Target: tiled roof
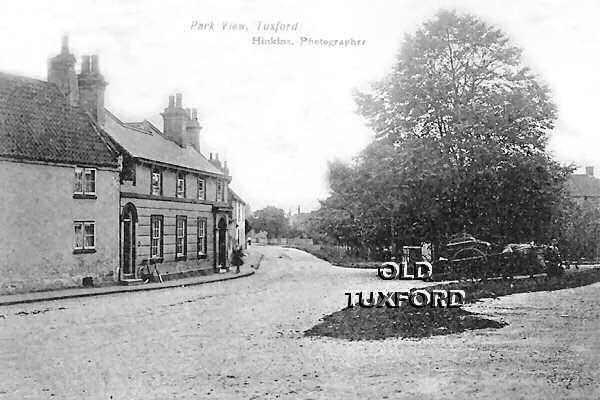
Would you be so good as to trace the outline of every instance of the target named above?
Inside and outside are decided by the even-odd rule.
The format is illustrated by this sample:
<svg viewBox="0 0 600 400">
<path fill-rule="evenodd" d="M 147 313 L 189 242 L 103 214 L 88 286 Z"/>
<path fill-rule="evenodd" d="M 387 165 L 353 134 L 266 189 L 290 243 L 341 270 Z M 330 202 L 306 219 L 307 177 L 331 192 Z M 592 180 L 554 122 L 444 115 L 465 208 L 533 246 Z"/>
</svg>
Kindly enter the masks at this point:
<svg viewBox="0 0 600 400">
<path fill-rule="evenodd" d="M 573 174 L 569 181 L 569 189 L 572 196 L 577 197 L 600 197 L 600 179 L 594 177 L 586 174 Z"/>
<path fill-rule="evenodd" d="M 55 84 L 0 72 L 0 157 L 24 160 L 71 164 L 82 164 L 95 166 L 118 167 L 118 154 L 107 137 L 103 137 L 92 121 L 91 117 L 78 107 L 72 107 Z"/>
<path fill-rule="evenodd" d="M 107 111 L 105 124 L 103 128 L 123 149 L 133 157 L 182 167 L 194 170 L 201 172 L 205 172 L 217 175 L 225 175 L 224 172 L 214 166 L 200 153 L 191 147 L 187 147 L 183 148 L 170 139 L 165 137 L 157 128 L 148 121 L 125 123 L 122 122 L 111 113 Z"/>
</svg>

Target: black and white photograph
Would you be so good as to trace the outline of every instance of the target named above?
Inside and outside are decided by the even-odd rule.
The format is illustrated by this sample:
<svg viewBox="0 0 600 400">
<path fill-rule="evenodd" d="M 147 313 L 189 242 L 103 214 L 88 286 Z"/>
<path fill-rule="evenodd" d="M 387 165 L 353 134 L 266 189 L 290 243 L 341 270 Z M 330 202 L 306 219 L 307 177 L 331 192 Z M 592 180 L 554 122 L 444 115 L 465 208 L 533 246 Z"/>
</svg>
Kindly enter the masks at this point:
<svg viewBox="0 0 600 400">
<path fill-rule="evenodd" d="M 594 0 L 228 0 L 24 0 L 0 2 L 0 400 L 43 399 L 251 399 L 600 399 L 600 130 L 597 121 L 600 87 L 600 3 Z"/>
</svg>

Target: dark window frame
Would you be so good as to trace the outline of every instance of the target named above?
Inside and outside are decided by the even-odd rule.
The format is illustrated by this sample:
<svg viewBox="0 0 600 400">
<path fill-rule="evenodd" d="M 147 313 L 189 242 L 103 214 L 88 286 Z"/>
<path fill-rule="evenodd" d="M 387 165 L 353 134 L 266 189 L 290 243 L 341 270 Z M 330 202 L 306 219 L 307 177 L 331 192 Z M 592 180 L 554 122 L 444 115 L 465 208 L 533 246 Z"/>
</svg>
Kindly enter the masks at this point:
<svg viewBox="0 0 600 400">
<path fill-rule="evenodd" d="M 199 176 L 197 180 L 197 198 L 200 200 L 206 200 L 206 178 L 203 176 Z M 202 192 L 200 190 L 200 182 L 202 182 Z M 200 194 L 202 193 L 202 197 Z"/>
<path fill-rule="evenodd" d="M 150 258 L 161 263 L 164 258 L 164 215 L 158 215 L 154 214 L 150 216 Z M 160 221 L 160 227 L 158 241 L 159 239 L 158 248 L 158 255 L 153 256 L 152 252 L 153 244 L 153 240 L 155 240 L 154 233 L 154 224 L 156 221 Z"/>
<path fill-rule="evenodd" d="M 223 202 L 224 200 L 224 185 L 222 180 L 217 180 L 216 185 L 216 201 Z M 219 190 L 219 186 L 220 188 L 222 190 Z"/>
<path fill-rule="evenodd" d="M 97 199 L 97 190 L 98 172 L 97 168 L 91 167 L 75 166 L 74 170 L 73 185 L 73 198 L 90 199 Z M 92 172 L 94 177 L 93 182 L 93 191 L 87 191 L 88 180 L 87 178 L 88 172 Z M 81 174 L 79 178 L 77 178 L 77 173 Z M 80 186 L 80 190 L 77 190 L 77 186 Z"/>
<path fill-rule="evenodd" d="M 176 184 L 175 191 L 175 197 L 178 198 L 186 198 L 186 173 L 183 171 L 177 171 L 176 173 L 175 186 Z M 183 183 L 182 193 L 180 196 L 179 189 L 179 183 L 180 179 L 181 179 Z"/>
<path fill-rule="evenodd" d="M 81 225 L 81 246 L 77 246 L 77 239 L 75 236 L 75 240 L 73 253 L 76 254 L 91 253 L 95 253 L 97 246 L 97 233 L 96 224 L 95 220 L 74 220 L 73 223 L 73 232 L 75 235 L 75 229 L 77 225 Z M 86 236 L 85 227 L 93 224 L 93 246 L 86 246 Z"/>
<path fill-rule="evenodd" d="M 187 221 L 187 216 L 181 215 L 176 215 L 175 238 L 175 257 L 176 261 L 187 260 L 187 230 L 188 226 Z M 179 225 L 179 221 L 183 221 L 183 239 L 182 248 L 183 252 L 181 253 L 178 252 L 178 241 L 180 237 L 178 234 Z"/>
<path fill-rule="evenodd" d="M 198 217 L 197 224 L 198 224 L 197 229 L 197 252 L 198 258 L 204 259 L 207 258 L 207 254 L 208 248 L 207 243 L 208 233 L 207 235 L 208 225 L 208 219 L 205 217 Z M 203 235 L 201 241 L 200 230 L 201 225 L 203 228 Z"/>
<path fill-rule="evenodd" d="M 154 167 L 150 169 L 150 194 L 154 196 L 162 196 L 163 194 L 163 173 L 162 169 Z M 153 188 L 154 190 L 154 182 L 153 178 L 155 173 L 157 173 L 159 178 L 158 185 L 158 194 L 155 194 Z"/>
</svg>

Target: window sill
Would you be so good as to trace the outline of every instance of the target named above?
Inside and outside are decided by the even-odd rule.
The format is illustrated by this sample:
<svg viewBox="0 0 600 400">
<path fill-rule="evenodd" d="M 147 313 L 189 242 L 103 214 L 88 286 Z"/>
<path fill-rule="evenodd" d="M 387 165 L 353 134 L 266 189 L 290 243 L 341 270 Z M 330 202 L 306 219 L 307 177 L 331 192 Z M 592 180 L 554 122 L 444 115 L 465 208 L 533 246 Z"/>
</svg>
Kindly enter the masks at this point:
<svg viewBox="0 0 600 400">
<path fill-rule="evenodd" d="M 154 257 L 150 259 L 150 264 L 156 264 L 163 263 L 164 259 L 163 257 Z"/>
<path fill-rule="evenodd" d="M 207 254 L 200 253 L 199 255 L 198 253 L 198 259 L 207 259 Z"/>
<path fill-rule="evenodd" d="M 74 249 L 73 252 L 73 254 L 83 254 L 96 253 L 96 249 Z"/>
<path fill-rule="evenodd" d="M 176 256 L 175 261 L 185 261 L 187 260 L 187 256 L 183 255 L 185 256 Z"/>
<path fill-rule="evenodd" d="M 72 195 L 74 199 L 97 199 L 97 198 L 96 194 L 80 194 L 76 193 Z"/>
</svg>

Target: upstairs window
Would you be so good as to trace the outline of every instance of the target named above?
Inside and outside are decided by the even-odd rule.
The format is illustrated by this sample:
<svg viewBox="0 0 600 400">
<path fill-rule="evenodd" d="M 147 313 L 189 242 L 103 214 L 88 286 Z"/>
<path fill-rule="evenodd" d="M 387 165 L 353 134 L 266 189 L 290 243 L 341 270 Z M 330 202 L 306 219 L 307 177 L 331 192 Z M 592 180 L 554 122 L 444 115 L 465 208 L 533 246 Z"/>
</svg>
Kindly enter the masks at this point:
<svg viewBox="0 0 600 400">
<path fill-rule="evenodd" d="M 198 180 L 198 199 L 200 200 L 204 200 L 206 199 L 205 186 L 205 179 L 201 177 L 199 177 Z"/>
<path fill-rule="evenodd" d="M 82 196 L 86 195 L 95 196 L 96 192 L 96 169 L 90 168 L 80 168 L 76 167 L 74 174 L 74 194 Z"/>
<path fill-rule="evenodd" d="M 219 180 L 217 180 L 217 187 L 216 200 L 219 201 L 224 201 L 224 197 L 223 182 Z"/>
<path fill-rule="evenodd" d="M 176 197 L 179 198 L 185 198 L 185 173 L 182 172 L 178 172 L 177 174 L 176 193 Z"/>
<path fill-rule="evenodd" d="M 153 169 L 151 173 L 151 194 L 157 196 L 162 195 L 162 175 L 161 171 L 157 169 Z"/>
</svg>

